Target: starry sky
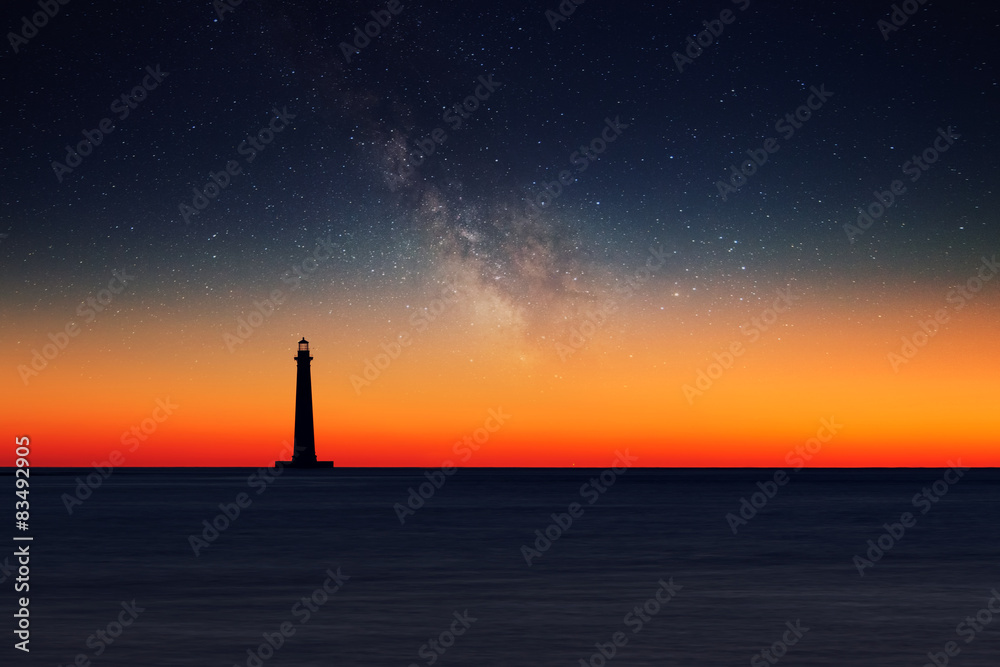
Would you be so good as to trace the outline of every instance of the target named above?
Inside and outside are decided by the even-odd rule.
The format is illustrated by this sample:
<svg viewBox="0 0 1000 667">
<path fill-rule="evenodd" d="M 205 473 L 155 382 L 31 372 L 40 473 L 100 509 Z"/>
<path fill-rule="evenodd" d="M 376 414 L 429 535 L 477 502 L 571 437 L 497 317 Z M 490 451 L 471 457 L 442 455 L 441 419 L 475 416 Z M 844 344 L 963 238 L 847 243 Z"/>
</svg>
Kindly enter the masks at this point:
<svg viewBox="0 0 1000 667">
<path fill-rule="evenodd" d="M 36 465 L 91 465 L 119 452 L 126 465 L 268 465 L 292 438 L 296 341 L 310 341 L 318 453 L 341 466 L 605 466 L 626 446 L 647 466 L 779 466 L 812 438 L 815 466 L 997 465 L 998 270 L 998 93 L 995 4 L 928 2 L 909 15 L 887 3 L 710 2 L 462 3 L 284 1 L 92 3 L 72 0 L 48 18 L 34 1 L 6 2 L 0 171 L 0 325 L 6 433 L 31 435 Z"/>
</svg>

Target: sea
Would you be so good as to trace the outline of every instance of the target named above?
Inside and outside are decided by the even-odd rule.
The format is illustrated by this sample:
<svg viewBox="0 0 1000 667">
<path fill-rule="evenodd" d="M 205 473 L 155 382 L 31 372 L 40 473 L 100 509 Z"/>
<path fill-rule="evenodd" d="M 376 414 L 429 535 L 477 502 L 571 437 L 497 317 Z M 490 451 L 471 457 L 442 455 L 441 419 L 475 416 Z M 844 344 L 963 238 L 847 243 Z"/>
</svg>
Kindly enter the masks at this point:
<svg viewBox="0 0 1000 667">
<path fill-rule="evenodd" d="M 32 469 L 29 519 L 23 531 L 14 523 L 14 475 L 0 476 L 10 513 L 9 546 L 0 553 L 3 665 L 324 667 L 499 666 L 811 666 L 994 667 L 1000 664 L 1000 469 L 641 469 L 622 465 L 617 469 L 384 469 L 281 470 L 242 468 L 112 469 Z M 19 625 L 27 625 L 27 652 L 17 649 Z"/>
</svg>

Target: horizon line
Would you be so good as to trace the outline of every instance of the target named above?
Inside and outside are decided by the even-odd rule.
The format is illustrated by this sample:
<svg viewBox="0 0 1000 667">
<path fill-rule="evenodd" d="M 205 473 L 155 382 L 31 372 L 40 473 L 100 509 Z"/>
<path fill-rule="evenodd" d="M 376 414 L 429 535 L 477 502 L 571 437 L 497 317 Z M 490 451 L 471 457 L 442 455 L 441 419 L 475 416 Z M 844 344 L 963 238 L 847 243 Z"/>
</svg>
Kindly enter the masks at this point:
<svg viewBox="0 0 1000 667">
<path fill-rule="evenodd" d="M 631 465 L 628 469 L 649 470 L 773 470 L 790 468 L 790 466 L 645 466 Z M 123 470 L 174 469 L 187 470 L 196 469 L 209 470 L 252 469 L 262 467 L 274 470 L 273 464 L 260 465 L 206 466 L 191 465 L 137 466 L 113 466 L 112 470 Z M 806 470 L 930 470 L 949 469 L 948 465 L 935 466 L 805 466 L 796 470 L 797 473 Z M 603 470 L 609 466 L 529 466 L 454 466 L 455 470 L 463 469 L 470 470 Z M 441 466 L 381 466 L 338 466 L 326 470 L 360 470 L 398 469 L 428 470 L 437 468 Z M 64 466 L 32 465 L 31 469 L 76 469 L 85 470 L 96 466 Z M 967 466 L 973 470 L 1000 470 L 1000 466 Z M 0 470 L 16 470 L 16 466 L 0 466 Z M 282 469 L 295 469 L 285 465 Z"/>
</svg>

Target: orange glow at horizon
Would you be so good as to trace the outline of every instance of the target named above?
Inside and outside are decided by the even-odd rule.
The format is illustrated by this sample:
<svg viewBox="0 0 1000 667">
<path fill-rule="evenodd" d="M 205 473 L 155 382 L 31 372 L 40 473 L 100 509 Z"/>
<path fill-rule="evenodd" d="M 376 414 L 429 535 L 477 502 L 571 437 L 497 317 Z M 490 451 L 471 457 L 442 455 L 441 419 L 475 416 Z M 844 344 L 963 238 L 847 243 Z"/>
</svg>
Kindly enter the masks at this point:
<svg viewBox="0 0 1000 667">
<path fill-rule="evenodd" d="M 7 324 L 3 333 L 19 340 L 1 353 L 14 388 L 3 419 L 8 434 L 31 436 L 34 466 L 89 466 L 121 451 L 125 466 L 270 466 L 291 441 L 295 398 L 295 344 L 301 334 L 310 340 L 317 454 L 341 467 L 366 466 L 550 466 L 606 467 L 619 449 L 629 449 L 643 467 L 787 467 L 786 454 L 815 436 L 825 420 L 839 425 L 837 432 L 807 464 L 812 467 L 944 467 L 950 459 L 968 466 L 1000 466 L 995 434 L 1000 431 L 995 384 L 1000 352 L 994 344 L 997 300 L 985 297 L 958 314 L 896 371 L 886 359 L 937 305 L 919 297 L 900 298 L 876 314 L 802 299 L 754 342 L 738 328 L 763 306 L 736 306 L 710 323 L 686 317 L 687 313 L 622 307 L 564 362 L 554 344 L 569 341 L 569 333 L 528 337 L 513 315 L 504 312 L 472 334 L 458 323 L 484 322 L 480 303 L 458 303 L 424 330 L 417 331 L 408 318 L 390 320 L 339 310 L 321 317 L 294 303 L 275 314 L 230 353 L 221 336 L 235 329 L 234 317 L 208 328 L 194 318 L 186 329 L 106 318 L 83 331 L 25 386 L 15 374 L 64 322 L 52 317 L 20 322 L 16 338 Z M 351 383 L 405 329 L 411 338 L 368 384 Z M 510 416 L 474 450 L 458 444 L 484 426 L 493 410 Z M 730 360 L 726 350 L 740 342 L 742 352 Z"/>
</svg>

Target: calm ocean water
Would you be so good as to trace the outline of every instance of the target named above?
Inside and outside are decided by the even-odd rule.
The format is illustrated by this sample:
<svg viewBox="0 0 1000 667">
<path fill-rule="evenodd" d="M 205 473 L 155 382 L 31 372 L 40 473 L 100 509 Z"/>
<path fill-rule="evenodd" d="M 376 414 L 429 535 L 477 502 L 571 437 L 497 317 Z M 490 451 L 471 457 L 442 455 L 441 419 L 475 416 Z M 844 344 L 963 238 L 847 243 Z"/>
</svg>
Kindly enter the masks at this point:
<svg viewBox="0 0 1000 667">
<path fill-rule="evenodd" d="M 789 483 L 752 498 L 773 470 L 628 470 L 602 491 L 588 484 L 601 470 L 458 470 L 401 524 L 394 507 L 427 480 L 422 469 L 287 471 L 269 483 L 250 469 L 174 470 L 117 470 L 69 515 L 63 499 L 90 470 L 36 470 L 31 477 L 30 657 L 4 647 L 21 664 L 70 665 L 80 653 L 97 665 L 286 665 L 290 666 L 547 665 L 858 665 L 919 667 L 931 663 L 928 652 L 961 667 L 1000 665 L 1000 617 L 987 609 L 994 588 L 1000 590 L 1000 471 L 973 469 L 936 486 L 947 491 L 937 502 L 912 500 L 943 477 L 944 470 L 791 472 Z M 243 492 L 250 502 L 195 554 L 190 540 Z M 3 571 L 4 636 L 13 644 L 13 576 Z M 734 534 L 726 515 L 739 515 L 741 498 L 766 504 Z M 888 550 L 861 575 L 856 562 L 880 536 Z M 900 537 L 883 536 L 905 511 L 915 516 Z M 567 529 L 550 527 L 553 512 L 573 520 Z M 521 545 L 539 549 L 529 566 Z M 534 542 L 547 530 L 555 540 Z"/>
</svg>

